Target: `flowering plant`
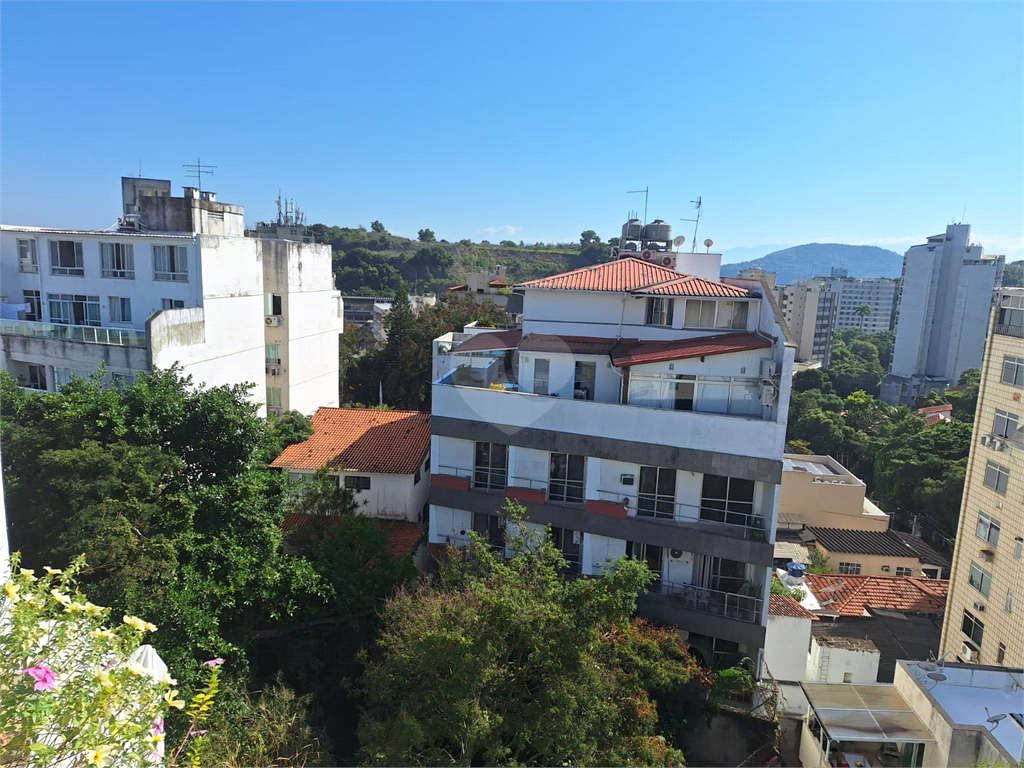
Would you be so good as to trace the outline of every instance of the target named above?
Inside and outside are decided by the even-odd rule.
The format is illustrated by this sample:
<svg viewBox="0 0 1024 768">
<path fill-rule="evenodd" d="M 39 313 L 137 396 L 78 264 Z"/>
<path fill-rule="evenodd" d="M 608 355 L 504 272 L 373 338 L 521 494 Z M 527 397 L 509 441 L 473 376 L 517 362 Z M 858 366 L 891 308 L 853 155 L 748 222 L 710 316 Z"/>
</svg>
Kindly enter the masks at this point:
<svg viewBox="0 0 1024 768">
<path fill-rule="evenodd" d="M 12 558 L 12 572 L 0 595 L 0 751 L 5 765 L 115 768 L 163 763 L 164 717 L 170 710 L 186 708 L 157 655 L 142 643 L 146 635 L 158 627 L 135 616 L 111 617 L 111 609 L 89 603 L 75 586 L 75 576 L 86 564 L 81 556 L 64 571 L 47 567 L 42 575 L 20 567 L 17 553 Z M 191 757 L 197 745 L 195 725 L 205 719 L 218 686 L 221 659 L 215 659 L 204 689 L 197 693 L 188 712 L 192 725 L 168 765 L 175 765 L 179 756 Z"/>
</svg>

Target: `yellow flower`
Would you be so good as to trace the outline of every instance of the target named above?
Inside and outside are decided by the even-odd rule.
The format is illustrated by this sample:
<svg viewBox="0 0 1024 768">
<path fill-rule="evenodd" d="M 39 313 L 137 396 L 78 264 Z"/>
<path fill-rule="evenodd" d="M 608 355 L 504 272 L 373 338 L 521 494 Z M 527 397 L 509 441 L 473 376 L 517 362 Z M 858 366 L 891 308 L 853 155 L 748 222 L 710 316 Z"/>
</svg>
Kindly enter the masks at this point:
<svg viewBox="0 0 1024 768">
<path fill-rule="evenodd" d="M 128 662 L 127 667 L 128 671 L 133 675 L 141 677 L 147 673 L 144 667 L 135 662 Z"/>
<path fill-rule="evenodd" d="M 89 615 L 96 615 L 100 613 L 105 610 L 105 608 L 91 603 L 87 601 L 84 607 L 85 612 Z"/>
<path fill-rule="evenodd" d="M 103 745 L 86 753 L 88 763 L 99 768 L 103 768 L 111 762 L 110 754 L 114 748 L 113 745 Z"/>
<path fill-rule="evenodd" d="M 97 678 L 104 689 L 108 691 L 112 691 L 114 687 L 114 683 L 110 676 L 109 672 L 101 669 L 96 674 Z"/>
<path fill-rule="evenodd" d="M 156 631 L 157 627 L 151 623 L 145 621 L 137 617 L 126 615 L 123 618 L 123 622 L 128 625 L 141 632 L 152 632 Z"/>
<path fill-rule="evenodd" d="M 30 569 L 20 568 L 20 574 L 25 577 L 30 578 L 30 579 L 34 577 L 34 570 Z"/>
<path fill-rule="evenodd" d="M 101 638 L 112 639 L 114 636 L 112 632 L 108 629 L 100 629 L 91 631 L 90 635 Z"/>
<path fill-rule="evenodd" d="M 14 602 L 19 602 L 18 593 L 20 587 L 11 581 L 7 581 L 5 584 L 5 590 L 9 599 Z"/>
<path fill-rule="evenodd" d="M 164 740 L 164 733 L 159 733 L 157 734 L 152 734 L 148 736 L 148 740 L 151 742 L 154 747 L 162 741 Z"/>
<path fill-rule="evenodd" d="M 77 602 L 73 602 L 66 606 L 66 611 L 73 613 L 80 612 L 86 609 L 83 604 Z"/>
<path fill-rule="evenodd" d="M 180 693 L 177 689 L 173 689 L 164 695 L 164 699 L 168 706 L 176 708 L 180 710 L 184 708 L 185 704 L 184 700 L 174 698 Z"/>
<path fill-rule="evenodd" d="M 64 572 L 60 569 L 55 569 L 48 566 L 44 566 L 44 570 L 46 571 L 48 575 L 59 575 Z"/>
<path fill-rule="evenodd" d="M 177 680 L 173 678 L 165 671 L 162 682 L 166 685 L 172 686 L 177 684 Z"/>
<path fill-rule="evenodd" d="M 57 602 L 63 605 L 67 606 L 71 604 L 71 598 L 66 594 L 60 592 L 56 589 L 51 589 L 51 594 Z"/>
</svg>

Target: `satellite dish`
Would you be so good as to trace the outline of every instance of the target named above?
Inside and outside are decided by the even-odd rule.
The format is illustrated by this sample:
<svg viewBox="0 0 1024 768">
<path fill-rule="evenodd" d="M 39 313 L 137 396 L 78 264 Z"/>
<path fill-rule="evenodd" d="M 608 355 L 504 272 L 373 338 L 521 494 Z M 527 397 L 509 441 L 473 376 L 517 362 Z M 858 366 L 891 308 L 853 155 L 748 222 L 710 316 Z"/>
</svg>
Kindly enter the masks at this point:
<svg viewBox="0 0 1024 768">
<path fill-rule="evenodd" d="M 928 661 L 923 662 L 919 662 L 918 665 L 919 667 L 927 672 L 933 672 L 937 671 L 938 667 L 935 663 Z"/>
<path fill-rule="evenodd" d="M 998 724 L 1002 720 L 1008 716 L 1004 713 L 994 715 L 987 718 L 988 723 Z"/>
<path fill-rule="evenodd" d="M 673 238 L 673 245 L 677 247 L 681 245 L 685 242 L 685 236 L 679 236 Z"/>
<path fill-rule="evenodd" d="M 713 245 L 713 241 L 710 239 L 705 239 L 704 244 L 706 247 L 710 247 Z"/>
<path fill-rule="evenodd" d="M 939 682 L 947 680 L 947 676 L 940 672 L 929 672 L 927 675 L 928 678 L 933 680 Z"/>
</svg>

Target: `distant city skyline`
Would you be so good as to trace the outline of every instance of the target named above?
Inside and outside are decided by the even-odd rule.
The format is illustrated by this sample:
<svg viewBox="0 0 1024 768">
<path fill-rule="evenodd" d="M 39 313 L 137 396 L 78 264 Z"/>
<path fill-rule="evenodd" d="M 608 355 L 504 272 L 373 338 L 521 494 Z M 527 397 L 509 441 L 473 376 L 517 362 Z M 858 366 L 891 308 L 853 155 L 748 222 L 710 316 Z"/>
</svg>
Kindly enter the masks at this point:
<svg viewBox="0 0 1024 768">
<path fill-rule="evenodd" d="M 649 186 L 648 219 L 663 218 L 691 242 L 695 198 L 704 202 L 697 241 L 710 237 L 731 262 L 810 242 L 876 245 L 900 253 L 957 220 L 972 224 L 972 239 L 1011 261 L 1024 258 L 1024 3 L 633 4 L 457 3 L 156 3 L 4 3 L 0 36 L 0 220 L 9 225 L 101 228 L 113 225 L 120 210 L 120 175 L 171 179 L 176 194 L 190 182 L 182 166 L 200 159 L 218 168 L 202 182 L 224 201 L 245 206 L 248 224 L 275 217 L 277 194 L 294 199 L 312 222 L 363 227 L 378 219 L 394 234 L 412 237 L 423 227 L 446 239 L 566 242 L 593 228 L 604 240 L 617 234 L 629 211 L 644 211 L 644 194 L 627 194 Z"/>
</svg>

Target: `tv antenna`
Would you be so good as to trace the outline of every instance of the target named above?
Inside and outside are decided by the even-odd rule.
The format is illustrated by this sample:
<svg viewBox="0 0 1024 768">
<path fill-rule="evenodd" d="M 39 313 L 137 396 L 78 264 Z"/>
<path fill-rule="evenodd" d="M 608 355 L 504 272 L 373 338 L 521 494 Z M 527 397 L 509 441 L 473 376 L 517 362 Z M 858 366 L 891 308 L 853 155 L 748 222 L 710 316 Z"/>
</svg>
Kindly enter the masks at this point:
<svg viewBox="0 0 1024 768">
<path fill-rule="evenodd" d="M 187 178 L 195 178 L 197 183 L 197 188 L 201 193 L 201 180 L 203 174 L 213 175 L 213 170 L 218 166 L 205 165 L 197 158 L 197 164 L 184 164 L 183 167 L 185 169 Z"/>
<path fill-rule="evenodd" d="M 697 212 L 695 219 L 680 219 L 683 221 L 691 221 L 695 223 L 694 233 L 692 243 L 692 248 L 691 252 L 695 253 L 697 242 L 697 230 L 699 223 L 702 205 L 702 199 L 699 195 L 697 199 L 689 202 L 694 204 Z"/>
<path fill-rule="evenodd" d="M 645 189 L 641 190 L 627 191 L 627 194 L 644 193 L 645 195 L 645 208 L 643 224 L 647 223 L 646 218 L 647 220 L 648 205 L 649 187 L 645 187 Z"/>
</svg>

